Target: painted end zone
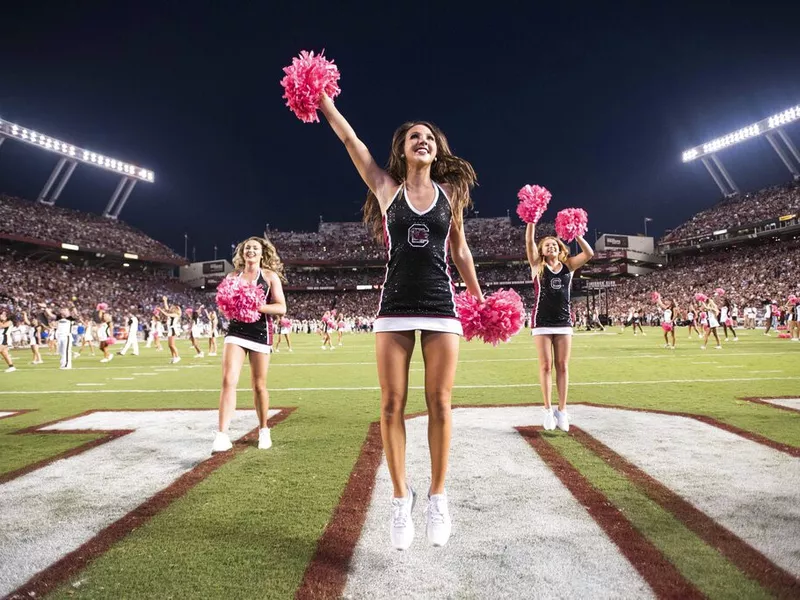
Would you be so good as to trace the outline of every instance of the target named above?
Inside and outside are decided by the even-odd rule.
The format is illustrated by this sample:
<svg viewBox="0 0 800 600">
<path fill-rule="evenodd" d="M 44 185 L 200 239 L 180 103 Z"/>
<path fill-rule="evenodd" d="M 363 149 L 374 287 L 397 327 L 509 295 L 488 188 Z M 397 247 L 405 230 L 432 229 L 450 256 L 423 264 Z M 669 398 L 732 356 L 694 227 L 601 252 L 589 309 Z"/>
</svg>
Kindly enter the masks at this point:
<svg viewBox="0 0 800 600">
<path fill-rule="evenodd" d="M 91 411 L 78 416 L 26 429 L 19 433 L 101 433 L 104 437 L 37 465 L 38 469 L 20 474 L 0 485 L 0 592 L 5 598 L 40 597 L 71 577 L 112 545 L 175 501 L 210 474 L 253 443 L 258 430 L 249 428 L 255 420 L 255 411 L 238 411 L 231 425 L 231 437 L 237 440 L 232 451 L 209 456 L 216 410 L 193 410 Z M 293 408 L 270 410 L 269 426 L 273 427 L 287 417 Z"/>
</svg>

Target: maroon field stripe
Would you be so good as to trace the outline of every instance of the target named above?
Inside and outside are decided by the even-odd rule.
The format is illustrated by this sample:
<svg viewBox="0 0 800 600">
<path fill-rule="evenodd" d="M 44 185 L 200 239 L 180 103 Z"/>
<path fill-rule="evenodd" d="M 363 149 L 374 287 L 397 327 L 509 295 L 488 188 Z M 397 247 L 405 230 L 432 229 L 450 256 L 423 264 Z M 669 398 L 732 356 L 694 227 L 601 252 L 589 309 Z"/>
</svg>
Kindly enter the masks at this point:
<svg viewBox="0 0 800 600">
<path fill-rule="evenodd" d="M 682 412 L 676 412 L 646 408 L 634 408 L 617 405 L 604 404 L 589 402 L 580 402 L 575 404 L 595 407 L 616 409 L 637 412 L 641 412 L 674 416 L 680 416 L 690 418 L 729 432 L 792 456 L 800 457 L 800 447 L 781 443 L 761 435 L 723 422 L 708 416 Z"/>
<path fill-rule="evenodd" d="M 215 454 L 180 477 L 170 485 L 153 496 L 138 507 L 107 527 L 81 546 L 34 576 L 30 580 L 2 600 L 7 600 L 40 597 L 50 592 L 76 574 L 113 545 L 135 529 L 140 527 L 150 519 L 186 493 L 217 469 L 231 460 L 257 438 L 257 427 L 235 442 L 232 451 Z M 102 410 L 93 410 L 38 426 L 41 427 L 95 412 L 142 412 L 160 409 L 116 409 L 112 411 Z M 268 420 L 268 426 L 273 427 L 288 417 L 295 408 L 274 408 L 282 411 Z M 89 442 L 97 446 L 134 430 L 127 430 L 120 434 L 112 430 L 110 438 Z M 86 433 L 80 430 L 71 431 L 39 432 L 40 433 Z M 88 449 L 85 444 L 75 449 L 81 452 Z M 165 410 L 205 410 L 185 408 Z M 24 432 L 32 433 L 28 427 Z M 53 458 L 47 462 L 52 462 L 59 458 Z M 88 431 L 98 433 L 97 429 Z"/>
<path fill-rule="evenodd" d="M 0 416 L 0 420 L 15 417 L 26 413 L 33 412 L 38 409 L 7 409 L 3 408 L 5 409 L 0 409 L 0 412 L 10 412 L 11 414 L 4 415 Z"/>
<path fill-rule="evenodd" d="M 765 400 L 780 399 L 793 399 L 800 398 L 800 396 L 782 396 L 780 397 L 769 397 L 765 399 L 757 397 L 745 397 L 740 399 L 749 402 L 767 406 L 777 409 L 795 413 L 800 413 L 800 409 L 798 409 L 768 402 Z"/>
<path fill-rule="evenodd" d="M 699 599 L 704 597 L 700 590 L 684 577 L 672 563 L 668 561 L 661 551 L 633 526 L 629 520 L 619 511 L 603 493 L 598 490 L 565 458 L 550 444 L 541 437 L 538 427 L 517 427 L 518 431 L 534 449 L 559 479 L 616 545 L 627 559 L 650 586 L 658 598 L 691 599 Z"/>
<path fill-rule="evenodd" d="M 382 457 L 382 446 L 379 422 L 369 424 L 368 433 L 340 500 L 334 511 L 330 521 L 320 539 L 314 556 L 306 569 L 303 579 L 295 595 L 297 600 L 341 598 L 347 579 L 348 568 L 364 525 L 377 473 Z"/>
<path fill-rule="evenodd" d="M 745 574 L 779 597 L 800 597 L 800 580 L 773 563 L 761 553 L 688 502 L 621 456 L 607 446 L 578 427 L 572 427 L 570 432 L 578 441 L 632 481 L 651 499 L 673 515 L 706 543 L 717 550 Z M 715 420 L 712 424 L 719 426 Z"/>
</svg>

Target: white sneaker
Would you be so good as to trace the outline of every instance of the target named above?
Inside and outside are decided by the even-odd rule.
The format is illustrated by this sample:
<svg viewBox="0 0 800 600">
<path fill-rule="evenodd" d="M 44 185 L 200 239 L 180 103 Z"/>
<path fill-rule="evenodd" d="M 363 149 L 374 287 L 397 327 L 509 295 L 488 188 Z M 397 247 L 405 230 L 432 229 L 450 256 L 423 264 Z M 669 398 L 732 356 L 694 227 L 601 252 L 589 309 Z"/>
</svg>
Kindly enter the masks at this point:
<svg viewBox="0 0 800 600">
<path fill-rule="evenodd" d="M 212 446 L 212 453 L 224 452 L 230 450 L 232 447 L 232 443 L 228 434 L 224 432 L 217 432 Z"/>
<path fill-rule="evenodd" d="M 273 348 L 273 352 L 276 353 L 280 353 L 280 350 L 277 348 Z"/>
<path fill-rule="evenodd" d="M 172 364 L 176 364 L 181 361 L 181 357 L 176 357 L 172 359 L 171 359 L 170 363 Z"/>
<path fill-rule="evenodd" d="M 557 427 L 563 431 L 568 432 L 570 424 L 569 415 L 565 409 L 565 411 L 561 411 L 556 408 L 554 410 L 554 415 L 557 423 Z"/>
<path fill-rule="evenodd" d="M 72 366 L 63 366 L 58 368 L 61 370 L 68 370 L 72 369 Z"/>
<path fill-rule="evenodd" d="M 701 345 L 701 350 L 706 350 L 706 345 Z"/>
<path fill-rule="evenodd" d="M 412 517 L 412 511 L 416 501 L 416 494 L 410 486 L 407 486 L 407 495 L 403 498 L 392 498 L 391 502 L 392 512 L 390 523 L 390 534 L 392 546 L 398 550 L 406 550 L 411 546 L 414 536 L 414 527 Z"/>
<path fill-rule="evenodd" d="M 259 429 L 258 449 L 269 449 L 272 445 L 270 429 L 267 427 Z"/>
<path fill-rule="evenodd" d="M 553 408 L 542 408 L 543 422 L 543 428 L 546 430 L 554 430 L 556 426 L 555 415 L 554 417 Z"/>
<path fill-rule="evenodd" d="M 215 352 L 211 353 L 209 353 L 208 356 L 211 357 L 213 356 L 217 356 L 217 353 Z"/>
<path fill-rule="evenodd" d="M 737 338 L 736 336 L 733 340 L 734 342 L 738 342 L 739 340 L 738 336 Z"/>
<path fill-rule="evenodd" d="M 80 357 L 82 355 L 78 352 L 76 352 L 72 355 L 76 358 Z"/>
<path fill-rule="evenodd" d="M 716 344 L 715 349 L 722 349 L 722 346 L 721 345 L 717 345 Z"/>
<path fill-rule="evenodd" d="M 323 345 L 321 348 L 322 350 L 326 350 L 327 348 L 327 347 Z"/>
<path fill-rule="evenodd" d="M 451 534 L 452 526 L 448 508 L 448 503 L 446 493 L 430 496 L 426 511 L 427 515 L 426 532 L 429 543 L 438 547 L 444 546 L 448 541 Z"/>
<path fill-rule="evenodd" d="M 6 373 L 15 372 L 16 370 L 16 369 L 13 365 L 5 370 Z"/>
<path fill-rule="evenodd" d="M 195 354 L 194 358 L 202 358 L 204 357 L 204 353 L 202 352 Z"/>
<path fill-rule="evenodd" d="M 102 363 L 106 363 L 110 362 L 111 359 L 109 358 L 104 358 L 99 361 Z"/>
</svg>

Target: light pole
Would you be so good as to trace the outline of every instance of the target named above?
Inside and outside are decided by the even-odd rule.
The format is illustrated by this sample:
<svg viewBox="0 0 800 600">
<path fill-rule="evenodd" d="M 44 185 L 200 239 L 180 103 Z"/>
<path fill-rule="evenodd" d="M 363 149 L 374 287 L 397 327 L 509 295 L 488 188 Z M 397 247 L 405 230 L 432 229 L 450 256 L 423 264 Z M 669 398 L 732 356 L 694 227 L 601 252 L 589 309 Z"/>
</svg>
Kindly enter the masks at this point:
<svg viewBox="0 0 800 600">
<path fill-rule="evenodd" d="M 644 236 L 647 237 L 647 226 L 648 222 L 652 222 L 654 220 L 653 219 L 648 217 L 644 217 Z"/>
<path fill-rule="evenodd" d="M 214 260 L 217 260 L 217 251 L 218 249 L 216 244 L 214 244 Z"/>
<path fill-rule="evenodd" d="M 188 257 L 188 233 L 185 233 L 184 236 L 185 243 L 184 250 L 184 258 L 187 259 Z"/>
</svg>

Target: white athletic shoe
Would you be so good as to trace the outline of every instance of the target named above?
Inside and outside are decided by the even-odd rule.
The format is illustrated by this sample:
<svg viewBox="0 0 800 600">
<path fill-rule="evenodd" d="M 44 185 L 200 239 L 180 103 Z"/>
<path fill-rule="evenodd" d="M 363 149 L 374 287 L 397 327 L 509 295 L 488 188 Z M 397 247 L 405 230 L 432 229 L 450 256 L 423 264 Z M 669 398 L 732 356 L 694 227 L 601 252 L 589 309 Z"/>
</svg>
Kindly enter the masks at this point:
<svg viewBox="0 0 800 600">
<path fill-rule="evenodd" d="M 738 336 L 737 338 L 736 336 L 733 340 L 734 342 L 738 342 L 739 340 Z"/>
<path fill-rule="evenodd" d="M 13 366 L 10 367 L 6 369 L 5 370 L 6 373 L 15 372 L 16 370 L 17 369 Z"/>
<path fill-rule="evenodd" d="M 670 347 L 670 345 L 669 344 L 665 344 L 664 347 L 665 349 L 669 349 Z"/>
<path fill-rule="evenodd" d="M 213 356 L 217 356 L 217 353 L 215 352 L 211 353 L 209 353 L 208 356 L 211 357 Z"/>
<path fill-rule="evenodd" d="M 217 432 L 212 446 L 212 453 L 224 452 L 229 450 L 233 447 L 230 438 L 228 434 L 224 432 Z"/>
<path fill-rule="evenodd" d="M 439 547 L 446 545 L 451 534 L 452 526 L 448 508 L 447 494 L 446 493 L 429 496 L 428 505 L 426 511 L 427 516 L 426 529 L 427 537 L 430 544 Z"/>
<path fill-rule="evenodd" d="M 715 349 L 722 349 L 722 346 L 721 345 L 717 345 L 716 344 Z"/>
<path fill-rule="evenodd" d="M 78 352 L 76 352 L 72 355 L 76 358 L 80 357 L 82 355 Z"/>
<path fill-rule="evenodd" d="M 194 358 L 202 358 L 204 357 L 204 353 L 202 352 L 195 354 Z"/>
<path fill-rule="evenodd" d="M 701 350 L 706 350 L 706 345 L 701 345 Z"/>
<path fill-rule="evenodd" d="M 176 364 L 181 361 L 181 357 L 175 357 L 171 359 L 170 363 L 172 364 Z"/>
<path fill-rule="evenodd" d="M 280 353 L 280 350 L 277 348 L 273 348 L 273 352 L 276 353 Z"/>
<path fill-rule="evenodd" d="M 552 408 L 542 408 L 543 422 L 543 428 L 546 430 L 554 430 L 556 426 L 555 416 Z"/>
<path fill-rule="evenodd" d="M 327 347 L 323 345 L 321 348 L 322 350 L 326 350 L 327 348 Z"/>
<path fill-rule="evenodd" d="M 99 362 L 103 363 L 107 363 L 110 362 L 111 359 L 109 358 L 104 358 L 99 361 Z"/>
<path fill-rule="evenodd" d="M 561 411 L 555 407 L 554 411 L 554 415 L 556 420 L 557 427 L 563 431 L 568 432 L 570 423 L 569 415 L 565 409 L 565 411 Z"/>
<path fill-rule="evenodd" d="M 724 337 L 724 341 L 728 342 L 729 340 L 730 339 L 726 337 L 725 339 Z"/>
<path fill-rule="evenodd" d="M 270 429 L 266 427 L 259 430 L 258 449 L 267 449 L 271 448 L 272 444 Z"/>
<path fill-rule="evenodd" d="M 72 369 L 72 366 L 63 366 L 58 368 L 61 370 L 68 370 Z"/>
<path fill-rule="evenodd" d="M 407 495 L 402 498 L 392 498 L 391 502 L 392 512 L 390 523 L 390 535 L 392 546 L 398 550 L 406 550 L 411 546 L 414 536 L 414 526 L 412 518 L 412 511 L 416 501 L 416 494 L 410 486 L 407 486 Z"/>
</svg>

